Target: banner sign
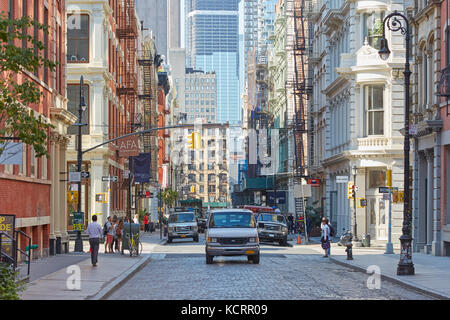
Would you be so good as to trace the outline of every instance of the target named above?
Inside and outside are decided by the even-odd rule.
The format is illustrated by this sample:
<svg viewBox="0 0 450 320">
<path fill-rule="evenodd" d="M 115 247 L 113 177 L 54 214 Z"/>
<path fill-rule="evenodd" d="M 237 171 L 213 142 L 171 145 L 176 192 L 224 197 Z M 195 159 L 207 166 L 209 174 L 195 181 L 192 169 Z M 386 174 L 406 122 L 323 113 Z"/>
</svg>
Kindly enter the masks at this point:
<svg viewBox="0 0 450 320">
<path fill-rule="evenodd" d="M 132 167 L 133 173 L 135 180 L 135 182 L 145 183 L 150 181 L 150 172 L 151 158 L 151 154 L 149 153 L 140 153 L 139 156 L 133 157 L 132 158 Z"/>
<path fill-rule="evenodd" d="M 0 149 L 4 148 L 3 152 L 0 153 L 0 164 L 5 165 L 22 165 L 22 143 L 15 143 L 9 142 L 5 144 L 1 143 L 0 144 Z"/>
<path fill-rule="evenodd" d="M 0 233 L 5 233 L 9 235 L 10 237 L 14 239 L 15 221 L 16 215 L 0 214 Z M 6 236 L 2 234 L 1 237 L 1 250 L 5 253 L 11 257 L 14 257 L 14 252 L 13 243 L 11 239 L 10 239 Z"/>
</svg>

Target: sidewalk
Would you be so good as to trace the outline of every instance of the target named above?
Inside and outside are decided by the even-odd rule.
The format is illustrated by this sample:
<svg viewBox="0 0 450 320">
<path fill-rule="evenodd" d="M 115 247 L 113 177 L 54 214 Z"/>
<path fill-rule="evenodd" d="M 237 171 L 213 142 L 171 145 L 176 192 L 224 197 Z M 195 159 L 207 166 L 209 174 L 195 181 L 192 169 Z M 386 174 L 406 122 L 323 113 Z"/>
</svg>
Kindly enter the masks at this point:
<svg viewBox="0 0 450 320">
<path fill-rule="evenodd" d="M 37 260 L 33 260 L 31 264 L 30 281 L 27 285 L 27 289 L 22 294 L 22 299 L 27 300 L 84 300 L 88 299 L 97 300 L 104 298 L 124 281 L 130 277 L 145 266 L 150 260 L 151 253 L 156 246 L 165 242 L 166 238 L 160 239 L 159 231 L 151 233 L 141 233 L 141 240 L 143 244 L 143 254 L 138 257 L 130 257 L 127 250 L 123 256 L 119 253 L 109 254 L 104 254 L 104 245 L 100 244 L 98 263 L 98 267 L 93 267 L 90 259 L 89 246 L 87 241 L 83 241 L 84 253 L 77 253 L 73 252 L 74 246 L 74 242 L 70 242 L 70 247 L 69 254 L 63 254 Z M 74 265 L 78 265 L 81 275 L 80 290 L 72 290 L 67 287 L 74 283 L 74 272 L 67 273 L 68 267 Z M 22 268 L 26 270 L 26 265 Z"/>
<path fill-rule="evenodd" d="M 380 268 L 382 278 L 427 294 L 439 299 L 450 299 L 450 257 L 440 257 L 418 253 L 413 253 L 412 258 L 415 270 L 415 275 L 407 276 L 397 276 L 397 266 L 399 262 L 399 250 L 395 250 L 396 254 L 384 254 L 384 250 L 363 247 L 359 248 L 353 247 L 353 260 L 347 260 L 346 248 L 333 243 L 331 249 L 330 260 L 338 264 L 353 268 L 354 269 L 366 273 L 368 267 L 374 265 Z M 307 246 L 323 255 L 323 251 L 319 244 Z"/>
</svg>

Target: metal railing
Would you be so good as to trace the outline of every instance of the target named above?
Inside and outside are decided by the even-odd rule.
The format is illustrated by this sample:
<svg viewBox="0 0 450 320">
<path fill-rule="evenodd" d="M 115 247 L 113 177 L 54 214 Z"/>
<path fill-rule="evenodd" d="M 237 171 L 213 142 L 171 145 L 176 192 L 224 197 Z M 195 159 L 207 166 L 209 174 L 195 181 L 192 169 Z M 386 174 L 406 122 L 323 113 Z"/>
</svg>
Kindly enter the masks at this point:
<svg viewBox="0 0 450 320">
<path fill-rule="evenodd" d="M 31 242 L 31 237 L 22 231 L 14 231 L 15 238 L 10 236 L 7 232 L 0 232 L 0 261 L 4 261 L 9 264 L 13 265 L 14 271 L 17 267 L 18 257 L 18 253 L 24 254 L 26 258 L 27 270 L 27 276 L 31 275 L 30 274 L 31 254 L 32 247 Z M 28 239 L 28 247 L 27 245 L 28 250 L 23 250 L 18 247 L 18 238 L 19 234 L 22 235 Z M 2 242 L 4 237 L 10 240 L 12 248 L 12 256 L 6 253 L 6 252 L 3 248 L 3 244 Z"/>
</svg>

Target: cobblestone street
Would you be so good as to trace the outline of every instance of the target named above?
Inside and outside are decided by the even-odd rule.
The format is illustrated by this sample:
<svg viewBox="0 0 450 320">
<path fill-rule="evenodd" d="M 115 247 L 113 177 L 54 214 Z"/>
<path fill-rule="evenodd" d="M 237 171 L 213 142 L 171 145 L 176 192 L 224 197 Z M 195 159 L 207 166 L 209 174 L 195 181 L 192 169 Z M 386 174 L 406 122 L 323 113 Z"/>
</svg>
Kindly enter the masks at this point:
<svg viewBox="0 0 450 320">
<path fill-rule="evenodd" d="M 199 244 L 188 240 L 175 240 L 174 243 L 156 247 L 153 252 L 151 262 L 111 295 L 108 299 L 149 299 L 174 300 L 189 299 L 200 300 L 207 299 L 220 300 L 239 299 L 252 300 L 327 299 L 431 299 L 429 297 L 381 279 L 381 289 L 368 289 L 367 282 L 369 275 L 335 264 L 308 247 L 281 247 L 277 245 L 263 244 L 260 265 L 248 263 L 246 257 L 215 257 L 212 265 L 205 264 L 204 245 L 204 238 L 202 234 Z"/>
</svg>

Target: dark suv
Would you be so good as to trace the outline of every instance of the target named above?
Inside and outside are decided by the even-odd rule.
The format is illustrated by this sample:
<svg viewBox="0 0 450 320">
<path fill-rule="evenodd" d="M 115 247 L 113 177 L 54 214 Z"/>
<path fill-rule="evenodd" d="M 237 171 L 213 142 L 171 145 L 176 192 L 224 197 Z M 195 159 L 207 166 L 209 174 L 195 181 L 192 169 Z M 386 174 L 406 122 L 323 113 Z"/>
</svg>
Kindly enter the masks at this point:
<svg viewBox="0 0 450 320">
<path fill-rule="evenodd" d="M 260 241 L 277 242 L 283 246 L 287 246 L 287 241 L 288 229 L 285 217 L 283 215 L 274 213 L 259 213 L 257 220 L 258 234 Z"/>
</svg>

